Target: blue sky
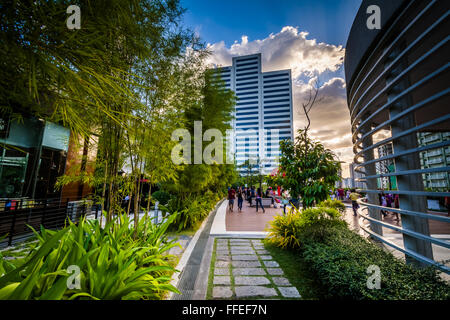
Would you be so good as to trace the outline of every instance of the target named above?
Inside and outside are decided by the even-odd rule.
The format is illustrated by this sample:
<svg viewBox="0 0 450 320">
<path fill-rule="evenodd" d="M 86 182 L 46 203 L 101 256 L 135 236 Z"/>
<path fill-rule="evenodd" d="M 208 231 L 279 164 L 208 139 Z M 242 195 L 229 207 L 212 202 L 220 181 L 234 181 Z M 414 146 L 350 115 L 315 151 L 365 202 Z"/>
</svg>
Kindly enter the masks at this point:
<svg viewBox="0 0 450 320">
<path fill-rule="evenodd" d="M 309 32 L 311 37 L 318 41 L 336 45 L 345 45 L 352 22 L 361 3 L 361 0 L 275 0 L 243 0 L 239 1 L 233 0 L 224 1 L 212 0 L 181 0 L 182 6 L 186 8 L 185 21 L 186 25 L 198 31 L 203 40 L 210 43 L 214 43 L 223 40 L 229 47 L 235 40 L 240 41 L 242 35 L 247 35 L 250 41 L 267 37 L 271 33 L 279 32 L 284 26 L 299 27 L 300 30 Z"/>
</svg>

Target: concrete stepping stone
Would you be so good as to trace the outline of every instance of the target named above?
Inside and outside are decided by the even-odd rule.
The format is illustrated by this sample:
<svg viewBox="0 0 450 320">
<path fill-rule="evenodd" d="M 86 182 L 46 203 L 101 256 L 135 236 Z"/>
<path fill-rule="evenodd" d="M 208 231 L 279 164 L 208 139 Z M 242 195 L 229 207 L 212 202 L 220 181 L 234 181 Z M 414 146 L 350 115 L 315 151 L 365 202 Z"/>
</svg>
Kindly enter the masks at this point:
<svg viewBox="0 0 450 320">
<path fill-rule="evenodd" d="M 230 239 L 229 241 L 232 243 L 243 242 L 249 243 L 252 241 L 248 239 Z"/>
<path fill-rule="evenodd" d="M 229 253 L 229 251 L 227 250 L 217 250 L 216 253 L 216 255 L 228 255 Z"/>
<path fill-rule="evenodd" d="M 278 268 L 267 268 L 267 272 L 271 275 L 283 275 L 283 273 L 282 269 Z"/>
<path fill-rule="evenodd" d="M 230 262 L 228 261 L 216 261 L 215 266 L 215 268 L 228 268 L 230 264 Z"/>
<path fill-rule="evenodd" d="M 234 279 L 235 285 L 266 285 L 270 284 L 270 280 L 265 277 L 261 276 L 235 276 Z"/>
<path fill-rule="evenodd" d="M 213 298 L 230 298 L 233 294 L 231 288 L 227 286 L 215 286 L 213 289 Z"/>
<path fill-rule="evenodd" d="M 229 275 L 229 268 L 215 268 L 214 271 L 214 275 Z"/>
<path fill-rule="evenodd" d="M 272 281 L 278 286 L 291 286 L 291 284 L 287 278 L 281 277 L 272 277 Z"/>
<path fill-rule="evenodd" d="M 216 258 L 216 260 L 223 261 L 230 261 L 230 256 L 228 255 L 217 255 Z"/>
<path fill-rule="evenodd" d="M 260 255 L 269 255 L 270 253 L 266 250 L 256 250 L 256 253 Z"/>
<path fill-rule="evenodd" d="M 272 256 L 268 255 L 262 255 L 259 257 L 263 260 L 273 260 Z"/>
<path fill-rule="evenodd" d="M 274 268 L 279 267 L 279 264 L 275 261 L 270 260 L 266 260 L 262 262 L 264 263 L 264 265 L 269 268 Z"/>
<path fill-rule="evenodd" d="M 245 249 L 247 250 L 233 250 L 232 248 L 231 253 L 233 255 L 255 255 L 255 252 L 251 250 Z"/>
<path fill-rule="evenodd" d="M 240 298 L 241 297 L 255 297 L 259 296 L 268 297 L 277 296 L 277 294 L 274 288 L 269 288 L 261 286 L 237 286 L 235 287 L 236 297 Z"/>
<path fill-rule="evenodd" d="M 288 298 L 301 298 L 301 296 L 297 289 L 294 287 L 278 287 L 279 290 L 282 296 Z"/>
<path fill-rule="evenodd" d="M 213 283 L 215 285 L 231 285 L 231 280 L 230 276 L 214 276 Z"/>
<path fill-rule="evenodd" d="M 255 255 L 232 255 L 232 260 L 251 261 L 257 261 L 258 259 L 259 258 Z"/>
<path fill-rule="evenodd" d="M 245 275 L 266 275 L 266 273 L 264 269 L 262 268 L 233 268 L 232 271 L 234 276 Z"/>
<path fill-rule="evenodd" d="M 261 263 L 258 261 L 232 261 L 232 267 L 235 268 L 246 268 L 257 267 L 261 267 Z"/>
</svg>

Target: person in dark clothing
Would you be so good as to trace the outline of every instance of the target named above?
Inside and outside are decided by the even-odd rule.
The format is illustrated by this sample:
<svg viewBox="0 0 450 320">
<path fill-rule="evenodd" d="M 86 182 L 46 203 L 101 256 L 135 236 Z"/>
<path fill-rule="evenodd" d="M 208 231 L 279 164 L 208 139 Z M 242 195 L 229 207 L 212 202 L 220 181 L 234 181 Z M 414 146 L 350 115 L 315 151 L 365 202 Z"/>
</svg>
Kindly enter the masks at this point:
<svg viewBox="0 0 450 320">
<path fill-rule="evenodd" d="M 252 186 L 250 191 L 249 204 L 251 207 L 252 205 L 252 201 L 254 197 L 255 199 L 255 188 L 256 187 Z"/>
<path fill-rule="evenodd" d="M 237 194 L 238 204 L 238 208 L 239 212 L 242 211 L 242 206 L 244 198 L 244 194 L 242 188 L 243 187 L 239 187 Z"/>
<path fill-rule="evenodd" d="M 262 203 L 262 193 L 261 188 L 258 188 L 256 195 L 256 212 L 258 212 L 258 205 L 259 203 L 263 211 L 264 214 L 265 212 L 265 210 Z"/>
<path fill-rule="evenodd" d="M 232 212 L 234 207 L 234 203 L 236 191 L 235 192 L 234 188 L 230 188 L 228 191 L 229 210 Z"/>
</svg>

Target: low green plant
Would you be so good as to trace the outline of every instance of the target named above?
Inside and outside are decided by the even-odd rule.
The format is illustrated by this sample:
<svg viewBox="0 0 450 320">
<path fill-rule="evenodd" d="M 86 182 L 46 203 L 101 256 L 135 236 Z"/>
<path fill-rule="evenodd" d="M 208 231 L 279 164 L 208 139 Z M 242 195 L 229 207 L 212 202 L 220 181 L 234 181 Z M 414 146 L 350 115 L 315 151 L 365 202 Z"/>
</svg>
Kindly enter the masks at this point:
<svg viewBox="0 0 450 320">
<path fill-rule="evenodd" d="M 32 251 L 24 264 L 17 268 L 5 263 L 0 264 L 0 299 L 38 299 L 42 300 L 79 299 L 161 299 L 167 291 L 179 292 L 176 288 L 169 284 L 171 274 L 175 271 L 170 262 L 170 256 L 165 252 L 178 244 L 168 241 L 165 235 L 166 230 L 176 217 L 175 213 L 161 225 L 153 225 L 148 219 L 142 218 L 138 226 L 138 238 L 134 237 L 133 221 L 127 216 L 120 216 L 108 223 L 102 228 L 97 220 L 82 219 L 77 225 L 70 222 L 69 226 L 59 231 L 48 230 L 41 228 L 40 233 L 34 231 L 40 244 Z M 72 264 L 80 268 L 80 289 L 69 289 L 67 283 L 69 275 L 68 269 Z"/>
<path fill-rule="evenodd" d="M 343 221 L 340 220 L 341 214 L 336 209 L 324 207 L 312 208 L 301 210 L 293 207 L 288 214 L 276 216 L 269 224 L 268 233 L 268 242 L 273 244 L 282 248 L 291 248 L 295 249 L 300 248 L 301 244 L 300 238 L 303 232 L 307 230 L 311 225 L 315 224 L 323 226 L 325 229 L 326 222 L 338 223 Z"/>
<path fill-rule="evenodd" d="M 317 204 L 317 207 L 321 207 L 332 208 L 336 209 L 339 213 L 344 214 L 344 213 L 346 210 L 346 208 L 344 204 L 339 200 L 335 200 L 327 199 Z"/>
<path fill-rule="evenodd" d="M 376 244 L 348 229 L 346 222 L 340 219 L 341 213 L 335 209 L 341 207 L 338 202 L 325 201 L 321 203 L 319 207 L 306 209 L 302 211 L 294 209 L 285 216 L 277 216 L 271 223 L 269 231 L 268 242 L 284 249 L 290 249 L 297 253 L 309 267 L 311 272 L 316 277 L 315 281 L 321 286 L 322 299 L 385 299 L 389 300 L 404 299 L 450 299 L 450 286 L 440 279 L 435 269 L 431 267 L 419 269 L 406 264 Z M 367 270 L 370 265 L 379 266 L 381 273 L 381 289 L 369 289 L 367 285 L 368 275 Z M 327 205 L 334 207 L 328 209 Z"/>
<path fill-rule="evenodd" d="M 402 300 L 407 299 L 434 300 L 441 299 L 446 300 L 450 299 L 450 286 L 440 279 L 435 269 L 431 267 L 420 269 L 407 265 L 379 246 L 341 225 L 329 225 L 326 234 L 319 242 L 316 238 L 303 237 L 302 256 L 323 287 L 325 294 L 323 298 L 332 299 L 340 298 L 351 299 Z M 380 289 L 369 289 L 367 285 L 368 276 L 367 268 L 372 265 L 379 266 L 381 274 L 381 280 Z"/>
<path fill-rule="evenodd" d="M 171 199 L 166 207 L 169 211 L 176 210 L 179 212 L 177 218 L 174 222 L 173 227 L 179 231 L 197 228 L 208 215 L 220 199 L 220 196 L 209 191 L 202 195 L 192 195 L 182 200 L 182 199 L 175 197 Z"/>
</svg>

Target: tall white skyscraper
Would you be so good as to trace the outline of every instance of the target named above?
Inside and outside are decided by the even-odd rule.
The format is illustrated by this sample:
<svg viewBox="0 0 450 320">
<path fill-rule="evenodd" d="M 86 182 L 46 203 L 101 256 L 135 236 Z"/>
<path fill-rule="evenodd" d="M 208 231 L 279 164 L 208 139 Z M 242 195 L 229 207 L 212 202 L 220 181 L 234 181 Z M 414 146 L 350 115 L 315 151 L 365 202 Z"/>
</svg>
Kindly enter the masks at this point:
<svg viewBox="0 0 450 320">
<path fill-rule="evenodd" d="M 279 141 L 285 139 L 293 139 L 293 113 L 291 69 L 266 72 L 262 73 L 261 58 L 261 53 L 252 55 L 233 57 L 231 66 L 219 68 L 218 71 L 225 82 L 226 87 L 234 91 L 237 97 L 234 115 L 235 119 L 232 124 L 234 133 L 234 147 L 233 149 L 238 167 L 248 159 L 259 163 L 263 174 L 267 174 L 278 167 L 278 159 L 280 155 Z"/>
</svg>

